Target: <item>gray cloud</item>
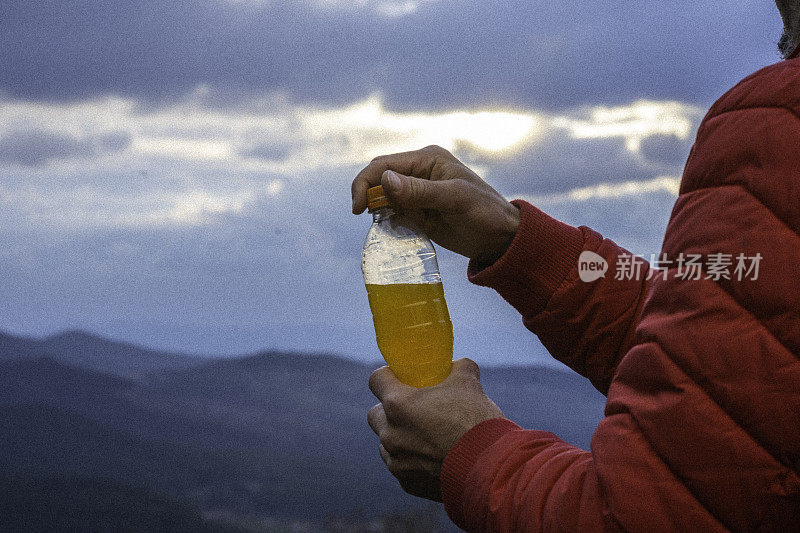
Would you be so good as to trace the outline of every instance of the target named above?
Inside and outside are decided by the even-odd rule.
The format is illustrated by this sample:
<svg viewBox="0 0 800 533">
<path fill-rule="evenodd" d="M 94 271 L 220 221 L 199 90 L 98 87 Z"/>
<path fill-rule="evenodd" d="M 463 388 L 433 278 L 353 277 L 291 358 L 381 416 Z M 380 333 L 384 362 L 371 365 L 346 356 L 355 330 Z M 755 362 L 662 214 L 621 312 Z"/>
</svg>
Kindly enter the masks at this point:
<svg viewBox="0 0 800 533">
<path fill-rule="evenodd" d="M 407 17 L 385 18 L 370 9 L 324 9 L 307 0 L 262 3 L 180 0 L 150 2 L 83 0 L 37 2 L 6 0 L 0 10 L 0 87 L 16 98 L 71 99 L 110 93 L 158 99 L 179 95 L 204 82 L 229 96 L 284 90 L 303 101 L 342 104 L 381 90 L 392 109 L 434 109 L 481 105 L 531 106 L 554 109 L 595 102 L 620 103 L 644 96 L 708 104 L 738 78 L 777 58 L 772 41 L 779 35 L 780 22 L 773 6 L 755 0 L 724 5 L 712 0 L 618 4 L 583 0 L 562 5 L 539 1 L 511 0 L 501 6 L 476 0 L 430 2 Z"/>
<path fill-rule="evenodd" d="M 260 143 L 250 147 L 239 151 L 240 155 L 247 157 L 251 157 L 271 161 L 280 161 L 288 158 L 292 153 L 294 147 L 290 144 L 286 143 Z"/>
<path fill-rule="evenodd" d="M 671 136 L 652 136 L 642 141 L 640 150 L 643 157 L 649 161 L 661 165 L 669 166 L 673 168 L 677 166 L 682 168 L 689 154 L 694 138 L 681 139 Z"/>
<path fill-rule="evenodd" d="M 544 195 L 562 192 L 600 182 L 615 183 L 646 180 L 662 174 L 679 176 L 689 151 L 687 146 L 691 141 L 672 142 L 673 136 L 655 135 L 646 139 L 640 152 L 632 152 L 625 147 L 624 142 L 617 138 L 572 140 L 565 132 L 549 135 L 545 140 L 507 158 L 491 159 L 477 152 L 463 149 L 455 152 L 466 163 L 490 169 L 487 177 L 494 187 L 507 194 L 523 193 L 537 195 Z M 664 144 L 664 152 L 656 152 L 655 148 Z"/>
<path fill-rule="evenodd" d="M 87 138 L 77 138 L 71 135 L 60 132 L 37 129 L 19 129 L 0 135 L 0 163 L 8 163 L 26 166 L 37 166 L 52 160 L 65 160 L 75 158 L 84 158 L 95 157 L 103 153 L 115 152 L 123 150 L 129 146 L 131 141 L 130 134 L 118 132 Z"/>
</svg>

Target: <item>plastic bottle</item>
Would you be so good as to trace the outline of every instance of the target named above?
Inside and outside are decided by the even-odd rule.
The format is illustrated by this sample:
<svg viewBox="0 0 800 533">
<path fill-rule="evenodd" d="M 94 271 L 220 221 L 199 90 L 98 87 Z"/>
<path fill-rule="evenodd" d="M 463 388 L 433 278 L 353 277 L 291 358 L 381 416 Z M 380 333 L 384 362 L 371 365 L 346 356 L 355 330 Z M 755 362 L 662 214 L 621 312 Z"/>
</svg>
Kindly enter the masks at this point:
<svg viewBox="0 0 800 533">
<path fill-rule="evenodd" d="M 453 329 L 446 303 L 434 247 L 428 237 L 415 229 L 412 224 L 394 211 L 381 186 L 367 190 L 368 208 L 373 217 L 373 223 L 368 232 L 362 252 L 362 270 L 372 312 L 378 347 L 388 365 L 403 383 L 416 387 L 430 386 L 439 383 L 450 374 L 453 352 Z"/>
</svg>

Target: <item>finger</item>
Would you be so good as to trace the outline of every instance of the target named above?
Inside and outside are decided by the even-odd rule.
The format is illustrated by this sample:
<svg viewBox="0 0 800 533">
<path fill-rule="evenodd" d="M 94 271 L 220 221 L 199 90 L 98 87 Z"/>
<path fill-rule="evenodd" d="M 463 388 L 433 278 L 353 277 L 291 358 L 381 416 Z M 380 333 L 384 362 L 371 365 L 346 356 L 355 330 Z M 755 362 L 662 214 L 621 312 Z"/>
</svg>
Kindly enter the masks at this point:
<svg viewBox="0 0 800 533">
<path fill-rule="evenodd" d="M 413 389 L 399 381 L 393 371 L 388 366 L 384 366 L 371 373 L 369 380 L 369 387 L 373 394 L 383 403 L 390 394 L 403 392 Z"/>
<path fill-rule="evenodd" d="M 363 212 L 366 207 L 366 189 L 381 184 L 381 176 L 385 171 L 390 169 L 408 175 L 412 175 L 422 178 L 428 178 L 430 175 L 437 158 L 450 153 L 443 149 L 432 145 L 423 149 L 381 156 L 374 159 L 363 169 L 358 173 L 351 186 L 352 208 L 354 215 Z"/>
<path fill-rule="evenodd" d="M 381 458 L 388 468 L 389 465 L 390 457 L 390 456 L 389 452 L 385 449 L 383 445 L 381 445 L 383 444 L 379 445 L 379 453 Z"/>
<path fill-rule="evenodd" d="M 457 179 L 438 181 L 433 181 L 405 175 L 388 169 L 382 176 L 381 184 L 392 203 L 404 209 L 411 209 L 415 210 L 428 209 L 443 212 L 448 212 L 456 210 L 466 202 L 468 193 L 467 188 L 471 186 L 465 181 Z"/>
<path fill-rule="evenodd" d="M 468 358 L 462 358 L 453 362 L 451 373 L 451 376 L 459 377 L 464 376 L 473 378 L 480 381 L 480 369 L 476 362 Z"/>
<path fill-rule="evenodd" d="M 367 414 L 367 420 L 369 425 L 375 434 L 380 436 L 380 435 L 388 426 L 388 422 L 382 404 L 377 404 L 370 409 Z"/>
</svg>

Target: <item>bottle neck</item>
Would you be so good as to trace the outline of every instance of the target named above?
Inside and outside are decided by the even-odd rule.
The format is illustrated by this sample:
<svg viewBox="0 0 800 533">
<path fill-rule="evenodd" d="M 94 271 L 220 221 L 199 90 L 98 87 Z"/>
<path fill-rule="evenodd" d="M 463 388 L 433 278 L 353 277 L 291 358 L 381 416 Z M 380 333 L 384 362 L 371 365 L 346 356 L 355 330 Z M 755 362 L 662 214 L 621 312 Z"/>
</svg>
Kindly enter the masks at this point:
<svg viewBox="0 0 800 533">
<path fill-rule="evenodd" d="M 394 210 L 390 207 L 382 207 L 372 211 L 373 223 L 378 223 L 389 218 L 390 217 L 395 214 Z"/>
</svg>

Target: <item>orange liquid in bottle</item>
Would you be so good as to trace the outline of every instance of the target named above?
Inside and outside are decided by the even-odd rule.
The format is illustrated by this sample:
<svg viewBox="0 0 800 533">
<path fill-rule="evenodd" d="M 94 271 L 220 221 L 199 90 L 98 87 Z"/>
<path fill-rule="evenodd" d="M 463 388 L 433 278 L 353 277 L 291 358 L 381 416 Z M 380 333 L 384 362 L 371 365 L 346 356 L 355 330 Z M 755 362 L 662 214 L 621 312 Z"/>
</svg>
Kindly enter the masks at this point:
<svg viewBox="0 0 800 533">
<path fill-rule="evenodd" d="M 441 283 L 425 284 L 410 284 L 366 285 L 375 328 L 378 347 L 388 365 L 403 383 L 416 387 L 432 386 L 445 379 L 451 371 L 453 351 L 453 330 Z"/>
</svg>

